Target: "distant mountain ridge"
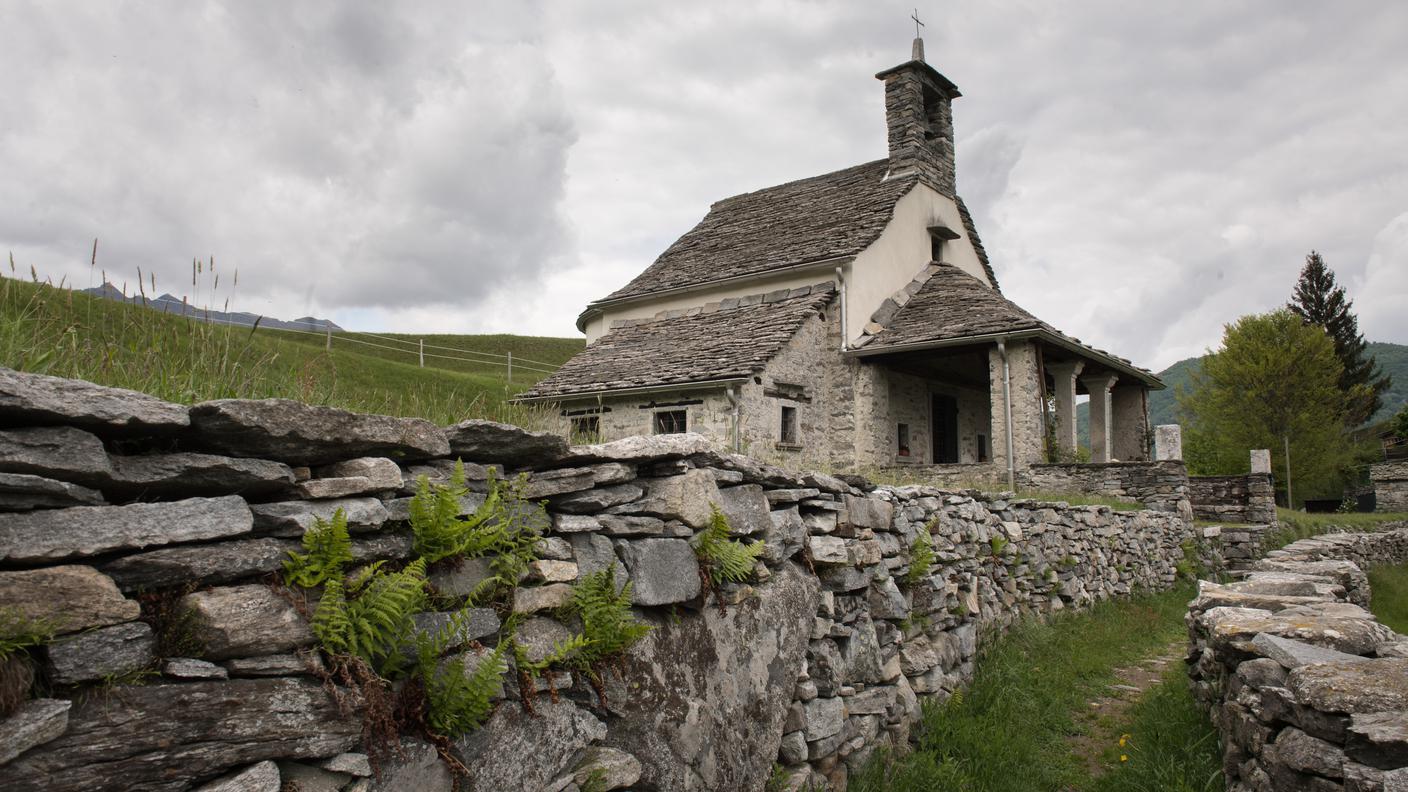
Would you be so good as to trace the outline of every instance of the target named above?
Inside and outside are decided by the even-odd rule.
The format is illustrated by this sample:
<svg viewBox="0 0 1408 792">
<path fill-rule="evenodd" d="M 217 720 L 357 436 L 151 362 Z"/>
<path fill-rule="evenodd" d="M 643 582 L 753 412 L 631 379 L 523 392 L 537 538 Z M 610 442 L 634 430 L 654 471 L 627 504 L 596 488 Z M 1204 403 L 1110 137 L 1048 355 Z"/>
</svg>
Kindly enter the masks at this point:
<svg viewBox="0 0 1408 792">
<path fill-rule="evenodd" d="M 329 320 L 307 317 L 290 320 L 283 320 L 246 312 L 229 312 L 192 306 L 188 302 L 169 293 L 165 293 L 155 298 L 145 298 L 139 295 L 128 296 L 112 284 L 105 282 L 102 286 L 83 290 L 82 293 L 126 303 L 137 304 L 166 313 L 189 316 L 203 321 L 247 327 L 254 327 L 257 323 L 259 327 L 287 330 L 302 330 L 321 333 L 328 332 L 343 332 L 343 328 Z"/>
<path fill-rule="evenodd" d="M 1380 423 L 1395 415 L 1408 402 L 1408 345 L 1382 342 L 1372 342 L 1367 345 L 1367 354 L 1375 358 L 1381 368 L 1391 379 L 1391 386 L 1384 394 L 1382 408 L 1368 421 L 1369 426 Z M 1157 375 L 1168 386 L 1165 390 L 1149 392 L 1149 413 L 1151 426 L 1179 423 L 1177 398 L 1179 393 L 1191 390 L 1193 375 L 1201 369 L 1202 356 L 1179 361 Z M 1089 404 L 1078 404 L 1077 415 L 1078 432 L 1081 443 L 1088 446 L 1089 438 Z"/>
</svg>

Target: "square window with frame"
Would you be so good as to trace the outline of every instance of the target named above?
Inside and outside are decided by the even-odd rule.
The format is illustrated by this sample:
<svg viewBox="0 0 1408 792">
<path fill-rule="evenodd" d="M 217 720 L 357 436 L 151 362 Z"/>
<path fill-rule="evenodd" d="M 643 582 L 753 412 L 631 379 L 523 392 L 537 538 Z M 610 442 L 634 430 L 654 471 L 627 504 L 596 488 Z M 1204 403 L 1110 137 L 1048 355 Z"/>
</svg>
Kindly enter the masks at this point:
<svg viewBox="0 0 1408 792">
<path fill-rule="evenodd" d="M 797 409 L 796 407 L 783 405 L 780 411 L 780 421 L 779 444 L 791 446 L 800 445 Z"/>
<path fill-rule="evenodd" d="M 673 410 L 659 411 L 654 414 L 654 433 L 658 435 L 663 434 L 679 434 L 687 432 L 687 410 Z"/>
</svg>

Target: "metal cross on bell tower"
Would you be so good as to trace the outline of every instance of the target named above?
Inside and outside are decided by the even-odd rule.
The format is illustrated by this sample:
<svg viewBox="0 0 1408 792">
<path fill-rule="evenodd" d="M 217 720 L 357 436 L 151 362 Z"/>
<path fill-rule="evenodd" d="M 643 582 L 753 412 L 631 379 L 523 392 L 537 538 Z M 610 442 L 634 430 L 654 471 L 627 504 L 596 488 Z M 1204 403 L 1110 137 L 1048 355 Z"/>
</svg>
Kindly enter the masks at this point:
<svg viewBox="0 0 1408 792">
<path fill-rule="evenodd" d="M 915 24 L 916 34 L 912 47 L 912 56 L 911 60 L 924 62 L 925 58 L 923 41 L 921 37 L 920 28 L 926 25 L 918 17 L 917 7 L 915 8 L 911 17 Z"/>
</svg>

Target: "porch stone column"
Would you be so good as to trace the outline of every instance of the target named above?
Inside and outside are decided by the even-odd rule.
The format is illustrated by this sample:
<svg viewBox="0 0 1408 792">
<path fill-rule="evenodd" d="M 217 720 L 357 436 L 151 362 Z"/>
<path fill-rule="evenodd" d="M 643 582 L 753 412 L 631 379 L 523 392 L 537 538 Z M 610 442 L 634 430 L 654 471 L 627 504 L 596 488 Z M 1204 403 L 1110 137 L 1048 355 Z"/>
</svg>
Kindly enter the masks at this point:
<svg viewBox="0 0 1408 792">
<path fill-rule="evenodd" d="M 1054 382 L 1055 420 L 1055 437 L 1058 450 L 1064 456 L 1074 456 L 1078 446 L 1076 413 L 1077 379 L 1085 364 L 1083 360 L 1063 363 L 1047 363 L 1045 369 L 1051 374 Z"/>
<path fill-rule="evenodd" d="M 1011 409 L 1013 432 L 1013 465 L 1018 471 L 1043 462 L 1043 441 L 1041 389 L 1038 377 L 1037 350 L 1030 341 L 1019 340 L 1007 344 L 1008 366 L 1011 383 Z M 995 465 L 1000 471 L 1008 466 L 1004 389 L 1005 385 L 1002 358 L 994 344 L 989 354 L 992 456 Z"/>
<path fill-rule="evenodd" d="M 1112 419 L 1111 447 L 1113 458 L 1122 461 L 1144 461 L 1148 456 L 1147 440 L 1148 428 L 1146 388 L 1140 383 L 1119 384 L 1111 391 Z"/>
<path fill-rule="evenodd" d="M 1084 384 L 1090 396 L 1090 425 L 1091 461 L 1095 463 L 1109 462 L 1111 458 L 1112 416 L 1111 389 L 1117 380 L 1117 374 L 1101 374 L 1081 377 L 1080 382 Z"/>
</svg>

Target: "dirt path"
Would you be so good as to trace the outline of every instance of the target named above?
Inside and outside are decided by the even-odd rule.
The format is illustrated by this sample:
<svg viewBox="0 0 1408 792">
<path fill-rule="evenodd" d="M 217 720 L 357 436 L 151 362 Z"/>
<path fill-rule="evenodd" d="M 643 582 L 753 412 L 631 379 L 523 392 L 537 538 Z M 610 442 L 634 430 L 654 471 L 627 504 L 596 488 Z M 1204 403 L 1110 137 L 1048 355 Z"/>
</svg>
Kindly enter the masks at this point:
<svg viewBox="0 0 1408 792">
<path fill-rule="evenodd" d="M 1089 702 L 1087 708 L 1077 716 L 1077 724 L 1083 728 L 1083 733 L 1069 736 L 1068 744 L 1073 754 L 1079 758 L 1092 778 L 1102 776 L 1110 766 L 1104 759 L 1105 750 L 1118 743 L 1127 712 L 1140 697 L 1151 688 L 1160 683 L 1170 667 L 1183 661 L 1186 645 L 1186 639 L 1179 639 L 1134 665 L 1114 669 L 1116 680 L 1106 688 L 1100 696 Z"/>
</svg>

